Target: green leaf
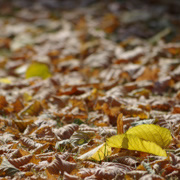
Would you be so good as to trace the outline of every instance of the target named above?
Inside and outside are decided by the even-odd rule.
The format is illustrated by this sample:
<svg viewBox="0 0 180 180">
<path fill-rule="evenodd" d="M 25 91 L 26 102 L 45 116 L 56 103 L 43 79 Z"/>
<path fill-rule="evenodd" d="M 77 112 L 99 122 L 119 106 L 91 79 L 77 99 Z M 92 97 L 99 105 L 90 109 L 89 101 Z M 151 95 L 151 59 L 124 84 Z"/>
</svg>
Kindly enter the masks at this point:
<svg viewBox="0 0 180 180">
<path fill-rule="evenodd" d="M 135 150 L 145 152 L 152 154 L 156 154 L 155 155 L 167 157 L 166 151 L 164 150 L 158 145 L 153 142 L 143 140 L 136 136 L 131 134 L 119 134 L 121 135 L 116 135 L 111 137 L 106 140 L 108 146 L 118 148 L 122 148 L 131 150 Z"/>
<path fill-rule="evenodd" d="M 43 63 L 39 62 L 33 62 L 28 68 L 26 71 L 26 79 L 33 77 L 42 77 L 40 78 L 45 79 L 51 76 L 51 74 L 47 65 Z"/>
<path fill-rule="evenodd" d="M 162 148 L 166 148 L 170 143 L 172 139 L 171 132 L 166 128 L 161 127 L 157 125 L 151 124 L 144 124 L 132 128 L 127 131 L 126 134 L 129 134 L 134 135 L 144 140 L 153 142 L 162 147 Z"/>
</svg>

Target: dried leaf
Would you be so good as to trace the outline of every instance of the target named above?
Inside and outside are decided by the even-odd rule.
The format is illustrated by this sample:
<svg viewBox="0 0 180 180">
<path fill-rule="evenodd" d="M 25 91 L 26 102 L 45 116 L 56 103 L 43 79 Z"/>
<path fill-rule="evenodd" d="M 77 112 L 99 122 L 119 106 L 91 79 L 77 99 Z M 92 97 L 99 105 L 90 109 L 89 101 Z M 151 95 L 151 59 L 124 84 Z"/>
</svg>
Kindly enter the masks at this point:
<svg viewBox="0 0 180 180">
<path fill-rule="evenodd" d="M 8 101 L 7 103 L 5 96 L 0 95 L 0 109 L 2 109 L 8 105 Z"/>
<path fill-rule="evenodd" d="M 43 109 L 43 108 L 40 102 L 36 100 L 36 101 L 33 102 L 20 111 L 19 114 L 20 118 L 22 116 L 37 116 Z"/>
<path fill-rule="evenodd" d="M 19 170 L 10 163 L 9 162 L 4 155 L 2 158 L 1 156 L 0 165 L 0 176 L 3 176 L 1 177 L 6 176 L 11 176 L 11 177 L 15 175 L 16 172 L 21 172 Z"/>
<path fill-rule="evenodd" d="M 9 157 L 8 161 L 17 168 L 19 168 L 19 167 L 29 163 L 33 156 L 34 155 L 26 155 L 28 156 L 24 156 L 19 158 L 11 159 Z"/>
<path fill-rule="evenodd" d="M 70 124 L 63 127 L 64 128 L 59 128 L 59 129 L 55 131 L 55 134 L 62 139 L 69 139 L 75 131 L 77 131 L 79 127 L 79 125 L 75 124 Z"/>
<path fill-rule="evenodd" d="M 49 173 L 55 174 L 59 174 L 60 171 L 61 173 L 62 175 L 65 172 L 69 173 L 74 169 L 76 168 L 76 163 L 72 163 L 64 160 L 60 157 L 59 156 L 57 153 L 55 156 L 55 158 L 47 167 L 47 171 L 48 169 Z"/>
<path fill-rule="evenodd" d="M 119 157 L 113 160 L 116 162 L 120 162 L 119 163 L 131 166 L 135 166 L 139 163 L 138 162 L 135 158 L 128 156 L 121 156 L 123 157 Z"/>
<path fill-rule="evenodd" d="M 32 119 L 16 120 L 13 121 L 16 125 L 18 128 L 20 132 L 22 132 L 26 129 L 28 125 L 31 125 L 34 121 L 33 117 Z"/>
<path fill-rule="evenodd" d="M 55 138 L 55 135 L 52 129 L 49 125 L 43 125 L 41 126 L 36 130 L 32 133 L 38 138 Z"/>
<path fill-rule="evenodd" d="M 131 178 L 134 180 L 135 178 L 135 180 L 139 180 L 140 178 L 148 173 L 147 171 L 138 170 L 135 170 L 127 172 L 127 174 L 125 176 L 126 179 Z"/>
<path fill-rule="evenodd" d="M 119 176 L 121 177 L 118 177 L 123 179 L 124 175 L 128 172 L 133 170 L 134 169 L 130 167 L 119 163 L 105 162 L 103 164 L 102 162 L 102 167 L 96 169 L 95 175 L 97 178 L 112 179 L 116 177 L 116 175 L 120 175 Z"/>
<path fill-rule="evenodd" d="M 148 174 L 143 176 L 138 180 L 144 180 L 148 179 L 157 180 L 166 180 L 164 178 L 158 175 L 152 174 Z"/>
<path fill-rule="evenodd" d="M 63 179 L 66 180 L 79 180 L 79 177 L 77 176 L 71 175 L 66 172 L 64 172 L 64 174 Z"/>
<path fill-rule="evenodd" d="M 38 143 L 27 137 L 21 137 L 20 141 L 22 145 L 28 148 L 29 150 L 37 148 L 42 146 L 42 144 Z"/>
<path fill-rule="evenodd" d="M 119 114 L 118 116 L 117 123 L 117 134 L 123 134 L 124 133 L 123 126 L 123 118 L 122 120 L 123 114 Z"/>
<path fill-rule="evenodd" d="M 24 106 L 22 102 L 18 97 L 14 103 L 12 103 L 12 104 L 14 112 L 18 113 L 19 112 L 24 108 Z"/>
</svg>

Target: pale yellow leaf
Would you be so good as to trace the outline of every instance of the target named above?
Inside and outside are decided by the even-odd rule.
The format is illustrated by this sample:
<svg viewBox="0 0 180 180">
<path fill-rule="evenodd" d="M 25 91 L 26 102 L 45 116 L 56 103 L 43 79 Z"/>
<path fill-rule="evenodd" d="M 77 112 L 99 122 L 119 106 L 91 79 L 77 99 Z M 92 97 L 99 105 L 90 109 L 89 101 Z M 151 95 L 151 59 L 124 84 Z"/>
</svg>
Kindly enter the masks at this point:
<svg viewBox="0 0 180 180">
<path fill-rule="evenodd" d="M 86 153 L 82 155 L 77 159 L 81 160 L 90 159 L 98 161 L 102 160 L 107 156 L 111 154 L 111 147 L 110 147 L 105 143 L 102 144 Z"/>
<path fill-rule="evenodd" d="M 0 83 L 7 84 L 11 84 L 12 81 L 10 79 L 6 78 L 0 78 Z"/>
<path fill-rule="evenodd" d="M 164 150 L 158 145 L 153 142 L 143 140 L 136 136 L 131 134 L 119 134 L 121 135 L 116 135 L 111 137 L 106 140 L 108 146 L 118 148 L 122 148 L 131 150 L 135 150 L 144 152 L 157 155 L 160 156 L 167 156 L 166 151 Z"/>
<path fill-rule="evenodd" d="M 155 142 L 155 143 L 163 148 L 166 148 L 170 143 L 172 139 L 171 132 L 166 128 L 161 127 L 157 125 L 151 124 L 143 124 L 129 129 L 126 133 L 127 134 L 135 135 L 141 139 L 148 141 Z"/>
</svg>

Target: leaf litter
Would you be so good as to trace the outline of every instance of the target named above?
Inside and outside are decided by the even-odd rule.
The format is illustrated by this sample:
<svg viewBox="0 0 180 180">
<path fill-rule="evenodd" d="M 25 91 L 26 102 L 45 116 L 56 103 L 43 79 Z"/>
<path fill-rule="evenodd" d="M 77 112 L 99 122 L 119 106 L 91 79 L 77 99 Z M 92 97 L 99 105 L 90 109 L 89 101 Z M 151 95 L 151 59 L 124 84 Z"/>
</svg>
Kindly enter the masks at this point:
<svg viewBox="0 0 180 180">
<path fill-rule="evenodd" d="M 128 179 L 178 179 L 180 170 L 180 109 L 179 105 L 180 101 L 180 59 L 179 12 L 180 4 L 178 0 L 170 1 L 145 1 L 140 0 L 132 1 L 94 1 L 88 0 L 44 1 L 9 0 L 0 2 L 0 89 L 0 176 L 4 179 Z"/>
</svg>

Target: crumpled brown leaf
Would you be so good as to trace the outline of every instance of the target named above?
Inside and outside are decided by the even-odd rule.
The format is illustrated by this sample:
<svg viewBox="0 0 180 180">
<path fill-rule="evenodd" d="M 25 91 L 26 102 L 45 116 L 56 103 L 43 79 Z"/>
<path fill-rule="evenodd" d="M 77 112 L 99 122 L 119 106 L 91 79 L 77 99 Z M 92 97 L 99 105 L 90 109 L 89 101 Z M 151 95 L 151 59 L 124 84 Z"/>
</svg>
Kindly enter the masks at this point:
<svg viewBox="0 0 180 180">
<path fill-rule="evenodd" d="M 75 124 L 70 124 L 68 125 L 67 125 L 62 128 L 57 129 L 55 130 L 55 134 L 62 139 L 69 139 L 75 131 L 77 131 L 79 127 L 79 125 Z"/>
<path fill-rule="evenodd" d="M 47 171 L 48 169 L 49 173 L 55 174 L 59 174 L 60 171 L 62 175 L 65 172 L 69 173 L 74 169 L 76 168 L 76 163 L 72 163 L 64 160 L 57 154 L 56 153 L 55 158 L 47 167 Z"/>
</svg>

